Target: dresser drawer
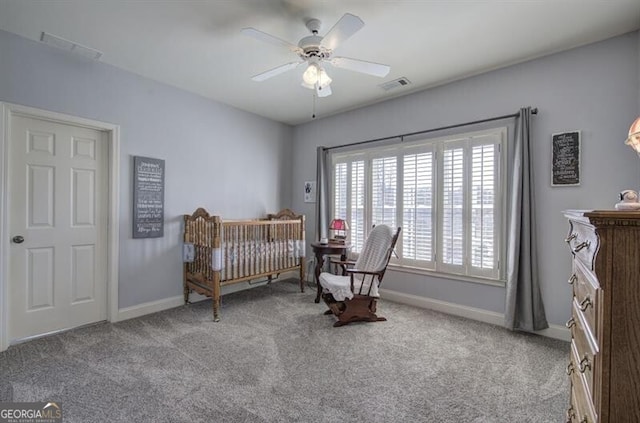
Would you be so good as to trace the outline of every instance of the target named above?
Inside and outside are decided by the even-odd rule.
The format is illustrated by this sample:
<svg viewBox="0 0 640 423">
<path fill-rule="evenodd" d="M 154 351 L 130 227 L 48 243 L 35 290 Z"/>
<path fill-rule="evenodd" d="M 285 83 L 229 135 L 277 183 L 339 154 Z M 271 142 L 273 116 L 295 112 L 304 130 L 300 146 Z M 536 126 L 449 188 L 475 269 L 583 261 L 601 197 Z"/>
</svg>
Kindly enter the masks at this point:
<svg viewBox="0 0 640 423">
<path fill-rule="evenodd" d="M 586 404 L 580 392 L 580 386 L 575 386 L 572 379 L 571 386 L 571 405 L 567 414 L 567 422 L 576 423 L 598 423 L 593 412 L 593 407 Z"/>
<path fill-rule="evenodd" d="M 601 290 L 598 281 L 593 274 L 584 267 L 584 264 L 575 259 L 573 268 L 574 272 L 570 279 L 572 281 L 574 298 L 573 296 L 574 307 L 582 316 L 587 330 L 591 333 L 594 343 L 597 344 L 597 314 L 599 298 Z"/>
<path fill-rule="evenodd" d="M 571 252 L 577 260 L 581 261 L 590 270 L 594 270 L 594 258 L 599 246 L 599 238 L 593 227 L 574 221 L 570 221 L 571 228 L 566 240 Z"/>
<path fill-rule="evenodd" d="M 571 378 L 572 391 L 571 393 L 572 421 L 583 423 L 597 423 L 594 405 L 587 387 L 584 374 L 579 371 L 579 364 L 580 360 L 577 355 L 577 351 L 575 347 L 575 343 L 572 342 L 571 349 L 571 361 L 568 368 Z"/>
<path fill-rule="evenodd" d="M 589 339 L 589 331 L 584 327 L 584 323 L 580 317 L 579 312 L 574 308 L 571 327 L 572 340 L 571 345 L 572 351 L 575 351 L 575 357 L 571 356 L 574 363 L 574 370 L 578 373 L 582 374 L 589 399 L 595 400 L 594 391 L 594 376 L 595 372 L 597 348 L 592 343 Z"/>
</svg>

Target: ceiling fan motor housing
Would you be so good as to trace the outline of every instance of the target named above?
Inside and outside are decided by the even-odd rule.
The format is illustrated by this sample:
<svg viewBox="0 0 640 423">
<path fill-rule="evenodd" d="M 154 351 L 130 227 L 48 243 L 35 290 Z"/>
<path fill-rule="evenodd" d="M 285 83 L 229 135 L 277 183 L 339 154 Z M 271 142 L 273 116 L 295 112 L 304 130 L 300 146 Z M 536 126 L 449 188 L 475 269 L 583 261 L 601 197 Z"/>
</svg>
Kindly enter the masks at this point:
<svg viewBox="0 0 640 423">
<path fill-rule="evenodd" d="M 300 54 L 301 58 L 306 59 L 313 57 L 316 57 L 320 59 L 325 59 L 329 57 L 331 51 L 327 49 L 322 47 L 320 44 L 323 38 L 323 37 L 316 35 L 311 35 L 301 39 L 297 45 L 304 51 Z"/>
</svg>

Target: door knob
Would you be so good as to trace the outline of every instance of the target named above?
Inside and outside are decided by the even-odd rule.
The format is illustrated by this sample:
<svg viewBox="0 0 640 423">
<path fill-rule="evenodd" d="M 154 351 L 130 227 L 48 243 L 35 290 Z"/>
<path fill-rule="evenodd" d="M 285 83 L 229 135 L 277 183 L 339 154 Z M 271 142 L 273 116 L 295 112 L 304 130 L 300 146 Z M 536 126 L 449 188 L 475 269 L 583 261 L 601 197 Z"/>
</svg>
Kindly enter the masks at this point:
<svg viewBox="0 0 640 423">
<path fill-rule="evenodd" d="M 14 236 L 12 239 L 13 242 L 19 244 L 25 241 L 23 236 Z"/>
</svg>

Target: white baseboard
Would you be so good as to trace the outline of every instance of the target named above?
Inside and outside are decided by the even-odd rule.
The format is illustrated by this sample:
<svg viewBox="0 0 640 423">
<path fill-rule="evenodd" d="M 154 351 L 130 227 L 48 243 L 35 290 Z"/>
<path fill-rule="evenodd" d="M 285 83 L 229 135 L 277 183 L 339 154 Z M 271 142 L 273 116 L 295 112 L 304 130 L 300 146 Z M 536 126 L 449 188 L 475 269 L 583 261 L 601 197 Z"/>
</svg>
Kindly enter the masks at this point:
<svg viewBox="0 0 640 423">
<path fill-rule="evenodd" d="M 504 315 L 499 313 L 486 310 L 419 296 L 384 289 L 380 289 L 380 295 L 382 299 L 413 306 L 437 311 L 495 325 L 502 326 L 504 322 Z M 556 325 L 550 325 L 550 327 L 540 331 L 536 331 L 535 334 L 565 341 L 570 341 L 571 337 L 568 329 L 562 326 Z"/>
<path fill-rule="evenodd" d="M 145 303 L 129 307 L 123 308 L 118 310 L 118 314 L 117 321 L 122 321 L 165 310 L 177 307 L 185 303 L 183 295 L 177 296 L 155 301 Z"/>
<path fill-rule="evenodd" d="M 143 316 L 149 314 L 177 307 L 184 304 L 184 299 L 183 295 L 176 296 L 123 308 L 118 310 L 117 320 L 111 322 L 121 321 Z M 266 284 L 266 281 L 252 285 L 246 282 L 229 285 L 221 287 L 221 295 L 224 295 Z M 298 272 L 293 271 L 280 274 L 279 278 L 273 280 L 275 281 L 300 277 Z M 193 303 L 205 300 L 208 298 L 195 292 L 190 294 L 189 301 Z"/>
</svg>

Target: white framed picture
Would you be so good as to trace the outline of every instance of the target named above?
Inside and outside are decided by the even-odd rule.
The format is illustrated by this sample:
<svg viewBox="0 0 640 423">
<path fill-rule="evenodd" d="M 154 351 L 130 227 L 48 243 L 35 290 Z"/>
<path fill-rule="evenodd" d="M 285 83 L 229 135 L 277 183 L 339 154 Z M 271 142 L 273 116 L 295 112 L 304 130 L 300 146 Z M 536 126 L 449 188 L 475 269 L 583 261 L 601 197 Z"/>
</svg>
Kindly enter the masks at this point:
<svg viewBox="0 0 640 423">
<path fill-rule="evenodd" d="M 304 184 L 304 202 L 307 203 L 315 203 L 316 201 L 316 182 L 314 181 L 305 181 Z"/>
</svg>

